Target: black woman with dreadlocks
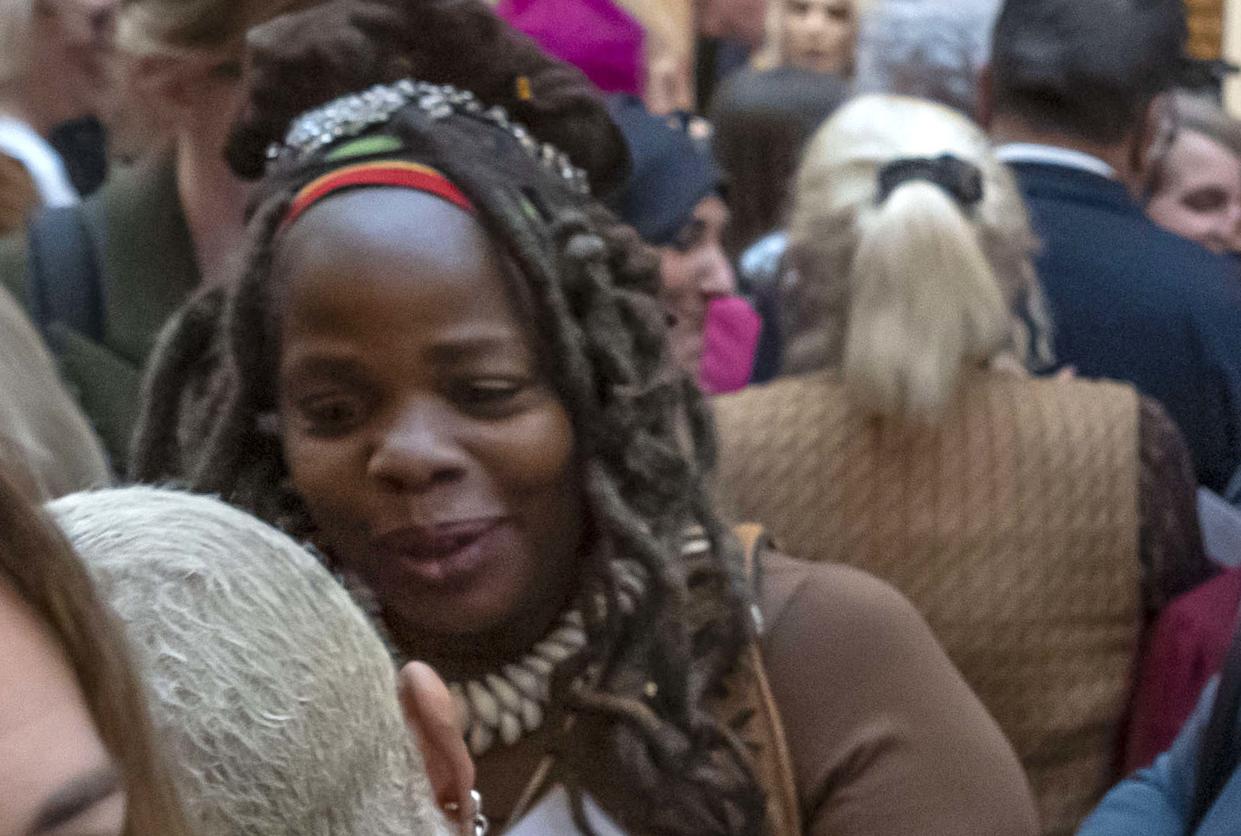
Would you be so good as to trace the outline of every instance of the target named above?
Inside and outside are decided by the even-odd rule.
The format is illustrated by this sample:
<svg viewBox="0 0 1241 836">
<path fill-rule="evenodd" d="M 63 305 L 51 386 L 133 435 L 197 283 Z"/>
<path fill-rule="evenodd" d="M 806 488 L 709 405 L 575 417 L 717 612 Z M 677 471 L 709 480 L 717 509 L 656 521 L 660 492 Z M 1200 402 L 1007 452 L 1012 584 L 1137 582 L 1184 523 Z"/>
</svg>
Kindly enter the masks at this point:
<svg viewBox="0 0 1241 836">
<path fill-rule="evenodd" d="M 150 373 L 134 464 L 140 480 L 176 479 L 220 496 L 314 543 L 334 569 L 368 595 L 398 657 L 425 659 L 454 686 L 487 811 L 497 824 L 515 823 L 544 796 L 568 792 L 577 828 L 590 833 L 586 807 L 598 805 L 629 834 L 1028 834 L 1037 830 L 1028 788 L 1007 743 L 908 604 L 888 587 L 849 569 L 798 563 L 735 538 L 715 513 L 705 487 L 714 457 L 709 415 L 693 383 L 668 360 L 655 257 L 596 201 L 575 158 L 607 159 L 605 111 L 582 105 L 584 87 L 506 72 L 503 53 L 480 58 L 453 38 L 452 22 L 405 21 L 409 32 L 439 32 L 437 83 L 456 56 L 455 88 L 399 77 L 401 68 L 431 64 L 414 55 L 387 62 L 365 51 L 378 37 L 366 23 L 381 0 L 369 0 L 335 26 L 320 25 L 323 9 L 255 36 L 244 143 L 253 150 L 290 79 L 309 79 L 329 90 L 366 65 L 382 83 L 301 115 L 271 152 L 253 213 L 251 257 L 239 281 L 196 298 L 165 331 Z M 474 0 L 442 0 L 439 6 L 475 15 Z M 539 134 L 510 117 L 526 112 Z"/>
</svg>

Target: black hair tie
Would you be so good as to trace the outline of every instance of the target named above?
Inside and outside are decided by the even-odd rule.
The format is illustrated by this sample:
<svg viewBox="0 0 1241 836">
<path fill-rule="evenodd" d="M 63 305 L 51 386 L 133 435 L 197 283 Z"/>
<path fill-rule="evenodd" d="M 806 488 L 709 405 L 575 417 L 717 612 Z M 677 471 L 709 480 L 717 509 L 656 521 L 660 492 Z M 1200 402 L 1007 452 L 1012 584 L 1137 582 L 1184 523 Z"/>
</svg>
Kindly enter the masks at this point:
<svg viewBox="0 0 1241 836">
<path fill-rule="evenodd" d="M 876 204 L 881 206 L 898 187 L 914 180 L 923 180 L 937 185 L 949 194 L 964 208 L 971 208 L 983 199 L 983 175 L 976 165 L 950 154 L 932 158 L 901 158 L 888 163 L 881 168 L 878 175 L 879 187 Z"/>
</svg>

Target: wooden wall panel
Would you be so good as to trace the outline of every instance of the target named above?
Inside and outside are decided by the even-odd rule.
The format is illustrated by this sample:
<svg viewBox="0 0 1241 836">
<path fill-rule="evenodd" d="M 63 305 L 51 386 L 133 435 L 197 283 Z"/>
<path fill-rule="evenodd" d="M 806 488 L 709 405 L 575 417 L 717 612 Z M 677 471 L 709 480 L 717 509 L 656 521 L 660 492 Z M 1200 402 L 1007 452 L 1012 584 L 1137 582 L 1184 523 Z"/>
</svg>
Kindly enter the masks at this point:
<svg viewBox="0 0 1241 836">
<path fill-rule="evenodd" d="M 1223 30 L 1224 0 L 1186 0 L 1190 34 L 1189 51 L 1192 56 L 1203 59 L 1217 59 L 1221 57 L 1223 46 Z"/>
</svg>

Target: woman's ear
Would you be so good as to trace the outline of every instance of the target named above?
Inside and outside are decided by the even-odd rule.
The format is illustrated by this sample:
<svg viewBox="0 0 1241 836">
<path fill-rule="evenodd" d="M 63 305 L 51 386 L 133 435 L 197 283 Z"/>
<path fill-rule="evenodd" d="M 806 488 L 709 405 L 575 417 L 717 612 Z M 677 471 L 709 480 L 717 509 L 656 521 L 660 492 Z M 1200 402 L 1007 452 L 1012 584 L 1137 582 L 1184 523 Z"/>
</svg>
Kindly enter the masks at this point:
<svg viewBox="0 0 1241 836">
<path fill-rule="evenodd" d="M 462 818 L 461 824 L 473 824 L 474 810 L 470 795 L 475 783 L 475 767 L 467 749 L 456 704 L 444 683 L 430 667 L 420 662 L 409 662 L 398 674 L 399 693 L 407 725 L 417 737 L 437 804 L 442 809 L 457 810 Z"/>
<path fill-rule="evenodd" d="M 1149 200 L 1158 185 L 1168 155 L 1176 139 L 1178 124 L 1175 100 L 1170 94 L 1164 93 L 1155 97 L 1147 107 L 1135 139 L 1132 153 L 1136 179 L 1140 185 L 1139 196 L 1145 202 Z"/>
</svg>

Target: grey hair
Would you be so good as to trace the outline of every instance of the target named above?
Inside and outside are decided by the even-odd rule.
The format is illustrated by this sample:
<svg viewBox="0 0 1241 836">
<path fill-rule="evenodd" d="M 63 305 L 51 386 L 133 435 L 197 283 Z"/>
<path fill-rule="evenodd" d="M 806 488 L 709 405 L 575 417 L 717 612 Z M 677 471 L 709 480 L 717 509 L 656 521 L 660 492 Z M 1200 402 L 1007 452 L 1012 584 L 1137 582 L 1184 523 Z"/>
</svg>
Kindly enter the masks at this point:
<svg viewBox="0 0 1241 836">
<path fill-rule="evenodd" d="M 449 833 L 436 810 L 422 760 L 402 717 L 391 660 L 376 632 L 350 596 L 306 550 L 267 525 L 215 499 L 153 488 L 136 487 L 70 495 L 47 506 L 87 565 L 106 600 L 120 616 L 143 672 L 159 737 L 170 747 L 174 778 L 201 833 L 211 836 L 387 836 Z"/>
<path fill-rule="evenodd" d="M 860 22 L 854 83 L 857 93 L 891 93 L 931 99 L 973 116 L 977 108 L 978 80 L 990 54 L 991 34 L 999 10 L 1000 0 L 877 0 Z"/>
</svg>

